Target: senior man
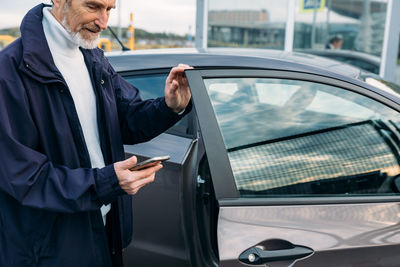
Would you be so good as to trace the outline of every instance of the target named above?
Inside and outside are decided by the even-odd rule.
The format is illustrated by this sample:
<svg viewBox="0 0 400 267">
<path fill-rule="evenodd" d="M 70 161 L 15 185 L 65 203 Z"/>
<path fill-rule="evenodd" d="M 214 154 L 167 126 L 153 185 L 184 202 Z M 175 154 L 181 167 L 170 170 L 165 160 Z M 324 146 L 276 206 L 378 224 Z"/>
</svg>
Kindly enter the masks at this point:
<svg viewBox="0 0 400 267">
<path fill-rule="evenodd" d="M 180 65 L 172 69 L 166 81 L 164 98 L 142 101 L 137 90 L 118 75 L 105 58 L 101 50 L 95 48 L 100 32 L 106 28 L 110 12 L 115 5 L 115 0 L 54 0 L 52 6 L 41 4 L 30 10 L 21 22 L 21 37 L 0 52 L 0 266 L 122 266 L 122 248 L 130 244 L 132 232 L 131 195 L 136 193 L 140 188 L 154 180 L 155 173 L 161 168 L 161 164 L 141 171 L 129 171 L 136 163 L 136 157 L 124 159 L 123 143 L 132 144 L 149 140 L 169 128 L 190 110 L 190 93 L 184 71 L 190 66 Z"/>
</svg>

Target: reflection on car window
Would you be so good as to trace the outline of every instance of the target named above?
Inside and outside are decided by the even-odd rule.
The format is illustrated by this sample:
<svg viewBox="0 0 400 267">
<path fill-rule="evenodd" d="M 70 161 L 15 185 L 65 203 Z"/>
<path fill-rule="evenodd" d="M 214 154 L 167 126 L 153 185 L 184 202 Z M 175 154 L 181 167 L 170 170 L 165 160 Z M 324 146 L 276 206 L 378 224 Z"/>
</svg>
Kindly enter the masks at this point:
<svg viewBox="0 0 400 267">
<path fill-rule="evenodd" d="M 295 85 L 285 84 L 279 83 L 275 84 L 271 83 L 265 84 L 267 83 L 255 83 L 255 87 L 258 99 L 261 103 L 271 104 L 281 106 L 283 106 L 290 98 L 301 86 Z"/>
<path fill-rule="evenodd" d="M 214 93 L 219 94 L 223 94 L 231 96 L 235 93 L 237 92 L 238 88 L 237 89 L 237 84 L 233 83 L 219 83 L 217 84 L 211 84 L 209 88 L 210 93 L 212 94 Z"/>
<path fill-rule="evenodd" d="M 307 110 L 322 113 L 332 114 L 337 115 L 350 117 L 363 119 L 370 118 L 374 116 L 374 111 L 343 98 L 344 97 L 338 97 L 328 93 L 322 91 L 318 91 L 314 99 L 307 109 Z M 337 108 L 340 107 L 340 109 Z"/>
<path fill-rule="evenodd" d="M 338 195 L 393 194 L 399 192 L 396 186 L 400 182 L 396 179 L 400 173 L 400 146 L 399 113 L 367 97 L 332 86 L 310 82 L 293 80 L 246 78 L 204 79 L 226 147 L 238 190 L 242 197 L 289 195 L 314 196 L 321 195 Z"/>
<path fill-rule="evenodd" d="M 394 83 L 386 81 L 382 79 L 375 77 L 368 77 L 368 76 L 364 78 L 366 83 L 392 94 L 398 97 L 400 97 L 400 86 Z"/>
<path fill-rule="evenodd" d="M 312 102 L 308 105 L 307 110 L 312 111 L 347 116 L 357 116 L 361 118 L 365 118 L 373 115 L 373 112 L 369 109 L 340 97 L 336 97 L 332 94 L 328 94 L 322 91 L 317 91 Z M 281 84 L 257 83 L 255 85 L 259 102 L 280 106 L 284 106 L 291 97 L 300 89 L 300 85 L 290 85 L 282 83 Z M 338 104 L 342 109 L 337 109 Z"/>
</svg>

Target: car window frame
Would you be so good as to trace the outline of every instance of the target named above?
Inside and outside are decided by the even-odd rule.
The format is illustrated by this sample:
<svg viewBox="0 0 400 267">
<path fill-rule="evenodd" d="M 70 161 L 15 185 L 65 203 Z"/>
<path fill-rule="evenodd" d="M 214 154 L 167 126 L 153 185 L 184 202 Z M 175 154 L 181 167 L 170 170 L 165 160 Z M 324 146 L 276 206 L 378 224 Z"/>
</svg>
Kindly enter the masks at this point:
<svg viewBox="0 0 400 267">
<path fill-rule="evenodd" d="M 203 79 L 212 78 L 257 78 L 298 80 L 302 81 L 319 83 L 337 87 L 371 98 L 391 108 L 400 113 L 400 104 L 389 98 L 370 88 L 365 88 L 360 85 L 344 80 L 315 74 L 281 70 L 239 69 L 213 69 L 189 70 L 185 71 L 193 97 L 194 106 L 202 135 L 207 155 L 216 196 L 219 205 L 228 206 L 241 206 L 278 205 L 300 205 L 304 204 L 361 203 L 400 202 L 400 196 L 350 196 L 352 197 L 334 196 L 297 197 L 285 196 L 277 196 L 253 198 L 241 198 L 237 189 L 236 184 L 223 138 Z"/>
</svg>

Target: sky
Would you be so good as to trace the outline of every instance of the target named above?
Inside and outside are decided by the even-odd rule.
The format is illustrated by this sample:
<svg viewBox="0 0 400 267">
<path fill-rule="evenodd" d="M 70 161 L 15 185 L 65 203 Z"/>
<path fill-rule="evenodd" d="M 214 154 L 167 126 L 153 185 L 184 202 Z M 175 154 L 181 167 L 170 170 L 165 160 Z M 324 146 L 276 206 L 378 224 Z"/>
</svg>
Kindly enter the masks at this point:
<svg viewBox="0 0 400 267">
<path fill-rule="evenodd" d="M 133 27 L 143 29 L 152 32 L 159 32 L 174 33 L 182 35 L 188 34 L 195 35 L 196 11 L 196 0 L 117 0 L 117 8 L 112 10 L 109 22 L 109 26 L 118 26 L 118 20 L 119 10 L 121 10 L 121 26 L 126 28 L 129 24 L 130 12 L 133 12 Z M 287 0 L 250 0 L 209 0 L 209 10 L 216 10 L 239 9 L 247 10 L 251 9 L 256 10 L 260 10 L 264 9 L 268 11 L 268 19 L 272 22 L 282 22 L 286 21 L 287 13 Z M 19 25 L 25 13 L 31 8 L 41 2 L 50 3 L 50 0 L 19 0 L 15 1 L 5 0 L 0 0 L 0 28 L 15 27 Z M 296 10 L 295 21 L 311 22 L 313 14 L 310 12 L 299 12 L 299 2 L 296 2 Z M 332 21 L 352 22 L 354 21 L 335 14 L 329 14 Z M 317 21 L 325 21 L 327 16 L 327 8 L 322 12 L 318 12 Z"/>
<path fill-rule="evenodd" d="M 133 27 L 140 28 L 152 32 L 161 32 L 181 34 L 181 35 L 189 33 L 194 34 L 196 15 L 196 0 L 117 0 L 117 8 L 111 12 L 109 25 L 114 26 L 118 26 L 118 5 L 121 4 L 121 26 L 129 26 L 130 12 L 133 12 Z M 14 1 L 4 0 L 0 0 L 0 28 L 17 27 L 28 10 L 40 3 L 51 3 L 51 0 L 20 0 Z"/>
</svg>

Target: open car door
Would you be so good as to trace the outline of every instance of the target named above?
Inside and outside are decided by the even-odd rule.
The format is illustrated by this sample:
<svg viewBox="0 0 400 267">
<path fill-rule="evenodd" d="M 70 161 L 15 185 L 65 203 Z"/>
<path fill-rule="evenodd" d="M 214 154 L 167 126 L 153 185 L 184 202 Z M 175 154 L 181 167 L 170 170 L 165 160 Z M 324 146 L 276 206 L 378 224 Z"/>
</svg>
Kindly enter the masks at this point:
<svg viewBox="0 0 400 267">
<path fill-rule="evenodd" d="M 186 71 L 193 98 L 208 161 L 209 169 L 219 209 L 217 226 L 218 254 L 220 266 L 250 266 L 254 265 L 289 266 L 398 266 L 400 259 L 400 149 L 400 126 L 399 105 L 370 90 L 336 79 L 298 72 L 245 69 L 221 69 L 217 70 L 190 70 Z"/>
</svg>

